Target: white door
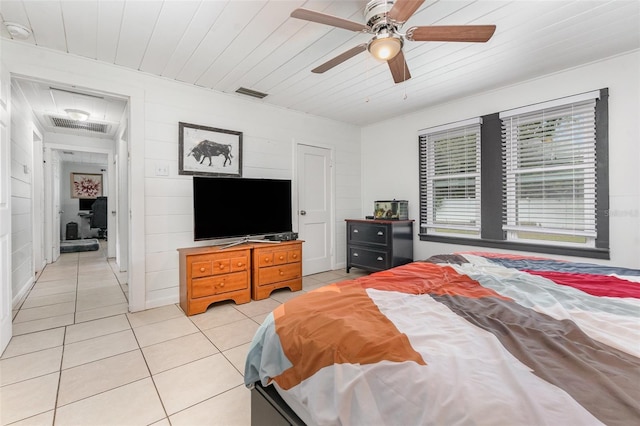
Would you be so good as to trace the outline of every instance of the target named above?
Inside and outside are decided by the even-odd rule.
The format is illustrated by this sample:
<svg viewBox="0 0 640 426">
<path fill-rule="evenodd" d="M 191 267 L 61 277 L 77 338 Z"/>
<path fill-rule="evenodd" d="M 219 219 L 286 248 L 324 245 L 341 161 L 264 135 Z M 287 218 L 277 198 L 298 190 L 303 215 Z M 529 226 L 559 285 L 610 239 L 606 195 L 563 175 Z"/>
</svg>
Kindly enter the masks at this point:
<svg viewBox="0 0 640 426">
<path fill-rule="evenodd" d="M 305 242 L 303 246 L 303 275 L 308 275 L 329 270 L 331 269 L 332 242 L 331 209 L 332 192 L 331 187 L 331 153 L 329 149 L 305 145 L 298 145 L 297 163 L 298 199 L 299 238 Z"/>
<path fill-rule="evenodd" d="M 11 274 L 11 217 L 10 194 L 10 135 L 9 131 L 10 121 L 9 113 L 10 91 L 10 76 L 4 65 L 0 63 L 0 287 L 0 355 L 4 351 L 12 336 L 12 299 Z"/>
<path fill-rule="evenodd" d="M 60 255 L 60 242 L 62 233 L 61 226 L 61 213 L 62 215 L 60 196 L 60 157 L 58 152 L 54 150 L 52 153 L 52 172 L 53 178 L 51 183 L 53 211 L 52 212 L 52 262 L 56 262 Z"/>
</svg>

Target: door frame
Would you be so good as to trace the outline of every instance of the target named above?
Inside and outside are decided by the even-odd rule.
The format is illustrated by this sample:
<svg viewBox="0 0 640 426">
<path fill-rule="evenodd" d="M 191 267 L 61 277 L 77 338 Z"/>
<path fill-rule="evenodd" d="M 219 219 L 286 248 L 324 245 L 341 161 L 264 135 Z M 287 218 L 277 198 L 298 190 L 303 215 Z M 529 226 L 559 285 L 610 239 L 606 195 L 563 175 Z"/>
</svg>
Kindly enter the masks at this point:
<svg viewBox="0 0 640 426">
<path fill-rule="evenodd" d="M 12 337 L 13 303 L 13 291 L 11 279 L 11 241 L 12 237 L 11 210 L 11 108 L 11 98 L 10 75 L 6 66 L 0 57 L 0 355 L 2 354 Z"/>
<path fill-rule="evenodd" d="M 47 262 L 46 247 L 45 243 L 46 239 L 46 225 L 44 219 L 46 215 L 45 193 L 46 189 L 45 180 L 44 157 L 44 142 L 43 135 L 35 125 L 32 125 L 33 148 L 31 197 L 32 199 L 32 238 L 33 266 L 36 277 L 41 273 Z"/>
<path fill-rule="evenodd" d="M 145 92 L 143 88 L 118 81 L 107 80 L 87 74 L 71 74 L 66 70 L 53 67 L 33 67 L 22 63 L 18 64 L 14 63 L 10 73 L 11 78 L 16 78 L 39 81 L 59 85 L 64 85 L 91 92 L 102 93 L 120 97 L 126 100 L 128 104 L 127 123 L 128 160 L 129 164 L 145 164 Z M 144 218 L 145 214 L 144 202 L 145 182 L 144 167 L 128 167 L 128 189 L 129 208 L 128 215 L 128 238 L 126 242 L 128 246 L 128 264 L 127 279 L 129 291 L 128 298 L 130 312 L 137 312 L 154 306 L 147 306 L 146 295 L 145 238 Z M 136 197 L 130 196 L 137 193 Z"/>
<path fill-rule="evenodd" d="M 299 193 L 300 189 L 298 185 L 299 181 L 298 178 L 300 171 L 300 166 L 298 162 L 299 146 L 306 146 L 328 150 L 330 159 L 329 171 L 330 179 L 329 187 L 330 193 L 329 197 L 330 201 L 329 216 L 328 236 L 330 243 L 330 264 L 331 270 L 336 269 L 336 239 L 335 231 L 336 227 L 335 222 L 336 218 L 335 207 L 336 203 L 335 196 L 335 153 L 335 147 L 327 144 L 318 143 L 307 141 L 294 141 L 293 146 L 293 174 L 292 203 L 295 207 L 295 229 L 297 233 L 300 228 L 300 217 Z"/>
</svg>

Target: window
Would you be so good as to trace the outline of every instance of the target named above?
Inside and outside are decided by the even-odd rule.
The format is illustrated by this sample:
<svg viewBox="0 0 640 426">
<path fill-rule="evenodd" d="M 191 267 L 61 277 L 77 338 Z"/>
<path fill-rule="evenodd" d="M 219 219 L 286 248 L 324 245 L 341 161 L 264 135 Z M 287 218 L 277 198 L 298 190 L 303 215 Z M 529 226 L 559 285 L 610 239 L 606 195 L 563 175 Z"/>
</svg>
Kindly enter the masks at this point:
<svg viewBox="0 0 640 426">
<path fill-rule="evenodd" d="M 596 159 L 595 116 L 595 93 L 583 95 L 563 105 L 533 106 L 524 111 L 502 113 L 502 145 L 505 164 L 504 185 L 505 206 L 503 224 L 507 240 L 537 242 L 554 245 L 594 247 L 596 234 Z"/>
<path fill-rule="evenodd" d="M 608 88 L 597 91 L 483 116 L 474 123 L 466 122 L 428 129 L 419 132 L 420 174 L 420 240 L 485 247 L 489 247 L 607 259 L 609 254 L 608 121 Z"/>
<path fill-rule="evenodd" d="M 420 164 L 421 174 L 420 178 L 421 196 L 421 232 L 434 235 L 457 235 L 472 238 L 480 238 L 480 199 L 480 120 L 476 119 L 424 130 L 420 137 Z"/>
</svg>

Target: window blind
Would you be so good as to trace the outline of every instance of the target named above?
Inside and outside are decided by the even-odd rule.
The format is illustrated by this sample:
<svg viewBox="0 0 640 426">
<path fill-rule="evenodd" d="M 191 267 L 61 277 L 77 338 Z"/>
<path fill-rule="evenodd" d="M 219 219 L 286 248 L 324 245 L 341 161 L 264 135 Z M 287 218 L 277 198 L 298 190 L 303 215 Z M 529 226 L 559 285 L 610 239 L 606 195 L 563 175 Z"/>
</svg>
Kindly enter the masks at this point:
<svg viewBox="0 0 640 426">
<path fill-rule="evenodd" d="M 461 126 L 449 125 L 427 130 L 419 136 L 420 172 L 420 217 L 421 233 L 450 235 L 461 234 L 467 237 L 480 238 L 480 120 L 475 118 L 472 124 L 462 124 Z"/>
<path fill-rule="evenodd" d="M 596 235 L 596 164 L 595 109 L 596 100 L 592 98 L 558 106 L 554 105 L 534 111 L 528 111 L 502 118 L 502 143 L 505 172 L 504 179 L 504 199 L 503 228 L 507 233 L 507 240 L 543 240 L 547 243 L 563 245 L 592 245 Z"/>
</svg>

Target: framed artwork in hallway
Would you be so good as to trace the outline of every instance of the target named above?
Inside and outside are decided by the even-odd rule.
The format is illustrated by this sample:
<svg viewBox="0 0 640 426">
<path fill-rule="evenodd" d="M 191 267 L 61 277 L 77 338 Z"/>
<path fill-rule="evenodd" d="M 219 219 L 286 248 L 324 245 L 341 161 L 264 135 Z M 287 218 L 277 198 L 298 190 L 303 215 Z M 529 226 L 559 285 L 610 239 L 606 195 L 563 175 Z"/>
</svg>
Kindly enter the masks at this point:
<svg viewBox="0 0 640 426">
<path fill-rule="evenodd" d="M 71 198 L 78 198 L 93 199 L 102 196 L 103 189 L 102 182 L 102 174 L 75 173 L 71 172 Z"/>
</svg>

